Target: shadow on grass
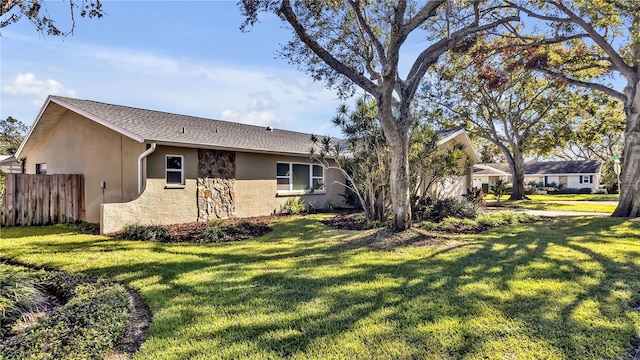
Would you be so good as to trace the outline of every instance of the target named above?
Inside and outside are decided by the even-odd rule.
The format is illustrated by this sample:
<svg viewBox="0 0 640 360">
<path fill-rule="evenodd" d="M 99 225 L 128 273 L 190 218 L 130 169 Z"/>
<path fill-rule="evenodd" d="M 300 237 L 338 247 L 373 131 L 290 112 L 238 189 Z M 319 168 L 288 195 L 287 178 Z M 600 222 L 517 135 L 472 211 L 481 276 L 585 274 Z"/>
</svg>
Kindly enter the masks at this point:
<svg viewBox="0 0 640 360">
<path fill-rule="evenodd" d="M 498 357 L 511 354 L 521 357 L 616 358 L 629 355 L 638 332 L 638 318 L 628 306 L 640 300 L 640 267 L 637 262 L 638 246 L 611 251 L 613 233 L 640 241 L 636 225 L 621 229 L 619 219 L 587 218 L 505 227 L 474 237 L 445 242 L 423 250 L 407 249 L 406 245 L 420 243 L 420 238 L 410 238 L 378 246 L 382 237 L 377 231 L 347 232 L 328 229 L 311 217 L 276 222 L 273 232 L 261 238 L 239 243 L 196 245 L 152 244 L 135 261 L 103 262 L 97 267 L 87 266 L 86 271 L 113 276 L 138 288 L 156 313 L 149 337 L 157 344 L 184 338 L 193 343 L 217 340 L 216 355 L 232 357 L 260 356 L 349 357 Z M 78 252 L 77 256 L 87 256 L 79 245 L 83 244 L 95 255 L 119 258 L 139 242 L 88 241 L 82 242 L 47 242 L 45 246 L 51 253 Z M 185 346 L 172 350 L 182 356 L 195 356 L 199 347 Z M 151 346 L 144 349 L 146 357 L 159 356 L 165 349 Z M 28 256 L 35 247 L 15 248 L 16 257 Z"/>
</svg>

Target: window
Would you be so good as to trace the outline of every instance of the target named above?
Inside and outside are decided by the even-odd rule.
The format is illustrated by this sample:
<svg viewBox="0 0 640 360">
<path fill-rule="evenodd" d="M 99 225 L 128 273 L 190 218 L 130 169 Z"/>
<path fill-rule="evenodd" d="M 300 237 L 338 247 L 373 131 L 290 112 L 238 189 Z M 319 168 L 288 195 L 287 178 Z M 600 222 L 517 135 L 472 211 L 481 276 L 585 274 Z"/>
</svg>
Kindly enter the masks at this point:
<svg viewBox="0 0 640 360">
<path fill-rule="evenodd" d="M 37 163 L 36 166 L 35 173 L 38 174 L 46 175 L 47 171 L 47 164 L 45 163 Z"/>
<path fill-rule="evenodd" d="M 591 180 L 591 176 L 587 175 L 582 175 L 581 178 L 580 183 L 589 183 L 593 182 Z"/>
<path fill-rule="evenodd" d="M 184 157 L 181 155 L 166 155 L 165 165 L 166 169 L 166 183 L 176 185 L 184 185 Z"/>
<path fill-rule="evenodd" d="M 322 166 L 318 165 L 287 163 L 277 163 L 277 191 L 304 191 L 308 192 L 319 191 L 324 191 L 324 172 Z"/>
</svg>

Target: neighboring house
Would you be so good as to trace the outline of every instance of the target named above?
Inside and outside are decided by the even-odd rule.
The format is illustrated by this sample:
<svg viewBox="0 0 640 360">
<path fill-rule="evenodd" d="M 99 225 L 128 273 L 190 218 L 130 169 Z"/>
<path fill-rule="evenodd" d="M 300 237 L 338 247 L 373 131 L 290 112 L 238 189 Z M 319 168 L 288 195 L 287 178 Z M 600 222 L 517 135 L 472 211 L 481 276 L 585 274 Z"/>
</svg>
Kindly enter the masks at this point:
<svg viewBox="0 0 640 360">
<path fill-rule="evenodd" d="M 20 173 L 22 168 L 21 166 L 13 155 L 0 155 L 0 171 L 1 171 L 6 174 L 11 173 Z"/>
<path fill-rule="evenodd" d="M 437 144 L 441 152 L 456 143 L 461 143 L 465 145 L 464 150 L 471 164 L 479 162 L 480 158 L 473 146 L 466 131 L 460 128 L 445 130 L 438 130 L 439 139 Z M 430 190 L 442 197 L 451 197 L 460 196 L 467 193 L 467 191 L 473 187 L 472 176 L 474 171 L 472 166 L 465 168 L 465 175 L 455 178 L 447 179 L 442 183 L 435 186 Z M 425 189 L 421 189 L 421 193 L 426 193 Z M 466 164 L 460 164 L 460 166 L 466 166 Z"/>
<path fill-rule="evenodd" d="M 308 154 L 312 143 L 308 134 L 181 115 L 56 96 L 49 96 L 16 155 L 23 164 L 26 173 L 66 174 L 84 174 L 86 222 L 100 223 L 102 233 L 115 231 L 130 223 L 151 224 L 181 223 L 231 217 L 248 217 L 278 213 L 289 199 L 296 198 L 322 206 L 329 204 L 342 205 L 344 187 L 334 182 L 345 182 L 338 170 L 328 170 L 312 163 Z"/>
<path fill-rule="evenodd" d="M 525 163 L 524 167 L 525 173 L 525 185 L 534 182 L 541 186 L 547 186 L 551 184 L 564 188 L 572 188 L 579 189 L 584 188 L 597 189 L 600 184 L 602 162 L 598 160 L 577 160 L 573 161 L 554 161 Z M 479 164 L 474 166 L 473 179 L 473 187 L 481 187 L 486 183 L 485 187 L 494 185 L 496 180 L 500 178 L 511 181 L 511 173 L 508 164 L 504 163 L 494 163 L 492 164 Z"/>
</svg>

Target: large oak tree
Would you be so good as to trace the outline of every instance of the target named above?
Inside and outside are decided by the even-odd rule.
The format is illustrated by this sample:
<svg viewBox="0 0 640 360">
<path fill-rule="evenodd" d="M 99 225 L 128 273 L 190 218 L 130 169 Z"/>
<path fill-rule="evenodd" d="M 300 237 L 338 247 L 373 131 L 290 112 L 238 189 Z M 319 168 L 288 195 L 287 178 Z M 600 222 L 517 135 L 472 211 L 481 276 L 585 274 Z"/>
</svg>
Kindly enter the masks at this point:
<svg viewBox="0 0 640 360">
<path fill-rule="evenodd" d="M 312 0 L 243 0 L 239 4 L 246 21 L 242 28 L 252 27 L 258 20 L 260 14 L 266 12 L 275 13 L 292 28 L 294 37 L 281 47 L 281 55 L 307 72 L 316 80 L 325 82 L 343 95 L 352 94 L 355 85 L 373 96 L 378 107 L 381 126 L 391 151 L 390 182 L 393 218 L 393 225 L 396 230 L 408 229 L 411 225 L 409 186 L 409 132 L 414 121 L 411 106 L 415 94 L 427 70 L 436 63 L 445 52 L 461 44 L 472 34 L 493 29 L 502 24 L 517 20 L 516 16 L 500 16 L 502 1 L 494 0 L 371 1 L 357 0 L 336 1 Z M 422 49 L 413 56 L 402 48 L 411 36 L 413 45 L 419 39 Z M 403 63 L 409 65 L 405 74 L 401 74 L 401 54 L 414 59 Z"/>
<path fill-rule="evenodd" d="M 543 45 L 533 55 L 523 57 L 523 62 L 531 68 L 575 86 L 583 87 L 599 91 L 623 102 L 626 121 L 624 136 L 624 163 L 621 176 L 622 184 L 619 204 L 612 216 L 622 217 L 640 217 L 640 132 L 640 2 L 625 0 L 576 0 L 572 1 L 550 0 L 529 1 L 513 0 L 509 4 L 536 21 L 543 22 L 531 30 L 531 26 L 512 29 L 513 44 L 518 47 L 522 47 Z M 536 34 L 528 37 L 527 32 Z"/>
<path fill-rule="evenodd" d="M 449 54 L 446 61 L 438 66 L 430 85 L 426 85 L 419 97 L 426 118 L 443 127 L 463 127 L 476 139 L 481 138 L 498 148 L 508 163 L 512 177 L 511 201 L 526 199 L 524 162 L 527 156 L 548 155 L 558 147 L 563 147 L 572 137 L 572 128 L 586 104 L 590 105 L 592 99 L 586 91 L 582 94 L 572 91 L 561 81 L 522 67 L 517 60 L 510 57 L 508 53 L 488 54 L 486 41 L 480 40 L 469 54 Z"/>
</svg>

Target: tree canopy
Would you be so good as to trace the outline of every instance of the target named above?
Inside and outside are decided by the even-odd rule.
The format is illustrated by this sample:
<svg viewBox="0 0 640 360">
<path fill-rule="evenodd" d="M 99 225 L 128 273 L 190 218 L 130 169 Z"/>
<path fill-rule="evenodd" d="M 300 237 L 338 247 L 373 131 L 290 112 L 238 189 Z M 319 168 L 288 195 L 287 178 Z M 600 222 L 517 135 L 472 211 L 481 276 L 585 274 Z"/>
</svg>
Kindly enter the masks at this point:
<svg viewBox="0 0 640 360">
<path fill-rule="evenodd" d="M 65 36 L 73 33 L 75 26 L 75 17 L 78 16 L 92 18 L 101 18 L 104 14 L 101 0 L 69 0 L 68 3 L 70 12 L 71 24 L 70 28 L 66 29 L 62 29 L 56 24 L 56 20 L 50 17 L 47 10 L 46 1 L 38 0 L 2 0 L 0 8 L 0 30 L 25 18 L 32 23 L 37 31 L 54 36 Z"/>
<path fill-rule="evenodd" d="M 440 56 L 454 47 L 463 46 L 468 36 L 481 31 L 488 31 L 502 24 L 517 20 L 517 16 L 497 16 L 503 2 L 498 0 L 480 1 L 475 0 L 451 1 L 444 0 L 422 1 L 409 1 L 405 0 L 368 2 L 356 0 L 338 1 L 243 0 L 239 3 L 242 14 L 247 18 L 242 28 L 247 29 L 257 24 L 260 14 L 266 12 L 275 13 L 293 29 L 293 38 L 282 46 L 280 55 L 310 74 L 314 80 L 325 81 L 328 86 L 336 89 L 341 96 L 351 95 L 357 86 L 374 97 L 380 116 L 380 124 L 391 151 L 390 182 L 393 216 L 393 227 L 397 230 L 403 230 L 411 226 L 411 215 L 409 189 L 409 132 L 414 120 L 411 106 L 416 92 L 427 70 L 439 61 Z M 419 36 L 423 39 L 424 47 L 414 58 L 405 75 L 400 73 L 400 57 L 403 46 L 410 36 Z"/>
<path fill-rule="evenodd" d="M 0 154 L 12 155 L 16 153 L 23 139 L 28 128 L 24 123 L 10 116 L 5 119 L 0 119 Z"/>
</svg>

